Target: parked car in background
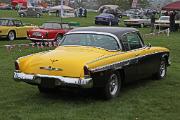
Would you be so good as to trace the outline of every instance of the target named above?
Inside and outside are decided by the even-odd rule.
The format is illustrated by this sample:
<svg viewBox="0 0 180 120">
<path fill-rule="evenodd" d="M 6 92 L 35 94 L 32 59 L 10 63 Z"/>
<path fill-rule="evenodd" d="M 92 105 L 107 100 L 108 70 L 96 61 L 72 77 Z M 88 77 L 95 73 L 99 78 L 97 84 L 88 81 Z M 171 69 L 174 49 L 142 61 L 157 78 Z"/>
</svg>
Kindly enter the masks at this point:
<svg viewBox="0 0 180 120">
<path fill-rule="evenodd" d="M 9 41 L 10 39 L 11 41 L 15 39 L 16 38 L 23 38 L 27 37 L 27 31 L 31 29 L 35 28 L 35 26 L 27 26 L 23 25 L 22 21 L 14 18 L 0 18 L 0 37 L 7 37 Z"/>
<path fill-rule="evenodd" d="M 120 18 L 116 17 L 112 14 L 107 13 L 103 13 L 95 17 L 95 24 L 109 25 L 110 26 L 114 25 L 118 25 L 118 24 L 120 20 Z"/>
<path fill-rule="evenodd" d="M 160 19 L 155 21 L 155 25 L 156 27 L 165 28 L 169 28 L 170 26 L 170 19 L 169 21 L 170 17 L 171 16 L 162 16 L 159 18 Z M 175 27 L 176 25 L 176 29 L 178 29 L 180 25 L 180 20 L 175 20 L 175 25 L 176 23 Z"/>
<path fill-rule="evenodd" d="M 20 17 L 37 17 L 38 18 L 42 16 L 42 9 L 37 7 L 38 8 L 34 7 L 30 7 L 24 10 L 20 10 L 18 13 Z"/>
<path fill-rule="evenodd" d="M 150 26 L 151 25 L 151 21 L 150 18 L 149 18 L 145 16 L 144 15 L 141 19 L 139 16 L 133 16 L 133 17 L 129 19 L 125 19 L 124 22 L 124 24 L 128 27 L 133 26 L 137 26 L 142 28 L 146 26 Z"/>
<path fill-rule="evenodd" d="M 4 5 L 0 5 L 0 10 L 12 10 L 14 8 L 10 5 L 6 4 Z"/>
<path fill-rule="evenodd" d="M 17 81 L 21 81 L 25 82 L 29 84 L 38 86 L 39 91 L 43 93 L 47 93 L 50 91 L 54 90 L 58 87 L 62 88 L 66 87 L 69 88 L 73 87 L 82 88 L 99 88 L 95 90 L 101 91 L 103 96 L 107 99 L 110 99 L 118 96 L 122 87 L 123 83 L 131 82 L 136 80 L 145 78 L 149 77 L 153 75 L 157 79 L 162 79 L 166 76 L 167 68 L 169 65 L 169 49 L 162 47 L 154 47 L 145 45 L 142 39 L 138 30 L 134 28 L 108 27 L 84 27 L 80 28 L 74 29 L 66 34 L 61 41 L 60 46 L 53 50 L 34 54 L 22 57 L 16 60 L 15 65 L 14 79 Z"/>
<path fill-rule="evenodd" d="M 60 41 L 65 33 L 66 33 L 70 30 L 72 29 L 70 25 L 69 24 L 69 23 L 54 22 L 54 21 L 52 22 L 46 22 L 41 26 L 39 27 L 41 28 L 35 29 L 34 29 L 27 31 L 28 39 L 34 42 L 49 42 Z"/>
</svg>

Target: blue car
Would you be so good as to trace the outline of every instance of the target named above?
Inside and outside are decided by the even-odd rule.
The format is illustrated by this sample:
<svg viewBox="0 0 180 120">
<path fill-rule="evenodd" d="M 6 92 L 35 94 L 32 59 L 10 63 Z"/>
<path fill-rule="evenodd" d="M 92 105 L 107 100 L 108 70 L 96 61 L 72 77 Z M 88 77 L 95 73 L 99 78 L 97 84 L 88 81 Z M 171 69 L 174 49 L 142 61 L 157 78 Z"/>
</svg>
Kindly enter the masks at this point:
<svg viewBox="0 0 180 120">
<path fill-rule="evenodd" d="M 103 13 L 95 17 L 95 24 L 109 25 L 110 26 L 114 25 L 118 25 L 118 24 L 120 20 L 117 16 L 116 18 L 113 14 L 105 13 Z"/>
</svg>

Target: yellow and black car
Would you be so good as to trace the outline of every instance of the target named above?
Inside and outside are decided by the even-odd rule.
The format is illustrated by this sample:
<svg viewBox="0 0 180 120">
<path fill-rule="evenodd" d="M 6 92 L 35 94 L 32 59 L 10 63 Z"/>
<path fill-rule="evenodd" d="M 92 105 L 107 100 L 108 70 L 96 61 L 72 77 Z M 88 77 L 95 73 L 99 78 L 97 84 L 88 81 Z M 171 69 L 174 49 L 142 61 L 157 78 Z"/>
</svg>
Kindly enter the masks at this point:
<svg viewBox="0 0 180 120">
<path fill-rule="evenodd" d="M 18 81 L 23 81 L 30 84 L 38 86 L 40 92 L 47 92 L 57 87 L 67 87 L 96 88 L 100 88 L 102 91 L 104 96 L 109 99 L 116 97 L 120 92 L 121 87 L 123 82 L 128 82 L 144 78 L 149 76 L 153 76 L 158 79 L 162 79 L 166 76 L 167 66 L 169 66 L 169 51 L 167 48 L 159 47 L 153 47 L 145 45 L 137 29 L 133 28 L 107 27 L 85 27 L 72 30 L 65 35 L 62 40 L 59 46 L 55 50 L 34 54 L 20 58 L 15 62 L 15 66 L 14 79 Z"/>
</svg>

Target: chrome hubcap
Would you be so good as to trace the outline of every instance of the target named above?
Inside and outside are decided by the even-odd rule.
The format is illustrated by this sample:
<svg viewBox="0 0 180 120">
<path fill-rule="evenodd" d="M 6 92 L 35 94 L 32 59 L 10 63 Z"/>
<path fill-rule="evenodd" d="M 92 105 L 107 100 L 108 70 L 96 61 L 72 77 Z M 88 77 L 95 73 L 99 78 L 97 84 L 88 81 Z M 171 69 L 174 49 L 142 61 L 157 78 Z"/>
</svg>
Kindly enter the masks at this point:
<svg viewBox="0 0 180 120">
<path fill-rule="evenodd" d="M 109 90 L 111 95 L 115 95 L 117 93 L 118 87 L 118 78 L 116 74 L 112 74 L 114 75 L 111 75 L 110 79 Z"/>
<path fill-rule="evenodd" d="M 14 40 L 15 36 L 13 32 L 10 32 L 9 34 L 9 38 L 10 40 Z"/>
<path fill-rule="evenodd" d="M 165 76 L 166 72 L 166 68 L 165 61 L 162 61 L 160 67 L 160 76 L 163 77 Z"/>
</svg>

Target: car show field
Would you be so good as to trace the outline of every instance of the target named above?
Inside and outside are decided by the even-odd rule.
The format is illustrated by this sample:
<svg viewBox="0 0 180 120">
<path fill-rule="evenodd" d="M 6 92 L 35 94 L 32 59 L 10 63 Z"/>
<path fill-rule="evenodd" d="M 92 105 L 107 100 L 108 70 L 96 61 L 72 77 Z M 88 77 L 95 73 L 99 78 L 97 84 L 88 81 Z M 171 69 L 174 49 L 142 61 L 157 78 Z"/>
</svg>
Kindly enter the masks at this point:
<svg viewBox="0 0 180 120">
<path fill-rule="evenodd" d="M 122 90 L 120 96 L 112 100 L 106 101 L 102 99 L 100 94 L 95 91 L 90 89 L 86 90 L 72 89 L 68 90 L 66 89 L 58 90 L 57 92 L 49 94 L 40 94 L 36 86 L 32 86 L 24 83 L 18 83 L 13 80 L 14 67 L 14 63 L 17 58 L 34 53 L 54 49 L 54 47 L 47 47 L 17 46 L 9 50 L 3 45 L 28 44 L 32 42 L 23 38 L 9 41 L 6 38 L 0 39 L 0 109 L 0 120 L 38 120 L 36 119 L 48 120 L 116 120 L 120 119 L 125 120 L 178 120 L 180 111 L 180 101 L 179 103 L 180 95 L 179 93 L 180 89 L 180 74 L 179 76 L 180 68 L 180 36 L 179 31 L 176 32 L 170 33 L 169 38 L 165 35 L 153 36 L 144 40 L 147 45 L 149 43 L 153 46 L 161 46 L 170 49 L 170 57 L 171 65 L 168 69 L 166 78 L 162 80 L 154 80 L 153 78 L 149 78 L 126 85 Z M 8 11 L 0 11 L 0 17 L 15 18 L 22 20 L 25 24 L 41 25 L 45 22 L 50 21 L 60 21 L 60 18 L 53 15 L 49 16 L 46 14 L 39 18 L 21 18 L 16 11 Z M 97 13 L 89 12 L 87 18 L 63 18 L 63 22 L 76 22 L 80 23 L 80 26 L 95 26 L 94 19 Z M 138 28 L 142 35 L 150 33 L 150 28 Z M 119 26 L 124 27 L 123 19 L 127 19 L 123 17 L 120 21 Z"/>
</svg>

